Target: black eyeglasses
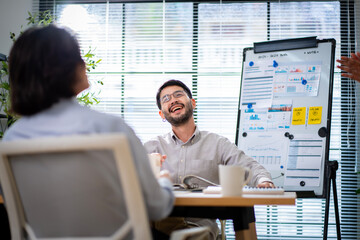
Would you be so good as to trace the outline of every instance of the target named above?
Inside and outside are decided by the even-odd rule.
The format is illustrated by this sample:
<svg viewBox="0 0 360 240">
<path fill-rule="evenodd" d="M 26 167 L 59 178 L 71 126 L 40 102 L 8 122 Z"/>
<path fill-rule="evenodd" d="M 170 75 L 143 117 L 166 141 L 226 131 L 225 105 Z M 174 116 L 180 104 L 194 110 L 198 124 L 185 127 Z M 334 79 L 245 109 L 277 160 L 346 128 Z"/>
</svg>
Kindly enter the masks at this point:
<svg viewBox="0 0 360 240">
<path fill-rule="evenodd" d="M 172 93 L 173 94 L 168 94 L 164 95 L 161 99 L 161 102 L 164 103 L 169 102 L 171 100 L 172 96 L 175 98 L 179 98 L 185 96 L 186 93 L 182 90 L 179 90 Z"/>
</svg>

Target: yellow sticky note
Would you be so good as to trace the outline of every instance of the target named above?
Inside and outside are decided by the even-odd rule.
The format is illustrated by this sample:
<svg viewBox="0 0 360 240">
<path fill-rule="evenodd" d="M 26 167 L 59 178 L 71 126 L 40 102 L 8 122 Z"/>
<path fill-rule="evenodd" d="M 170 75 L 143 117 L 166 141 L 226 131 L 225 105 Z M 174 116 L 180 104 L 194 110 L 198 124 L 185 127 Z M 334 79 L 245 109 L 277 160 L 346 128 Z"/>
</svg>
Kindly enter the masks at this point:
<svg viewBox="0 0 360 240">
<path fill-rule="evenodd" d="M 319 124 L 321 123 L 322 113 L 322 106 L 318 106 L 316 107 L 310 107 L 309 109 L 308 120 L 308 124 Z"/>
<path fill-rule="evenodd" d="M 305 124 L 306 114 L 306 107 L 302 107 L 298 108 L 293 108 L 292 121 L 292 125 L 303 125 Z"/>
</svg>

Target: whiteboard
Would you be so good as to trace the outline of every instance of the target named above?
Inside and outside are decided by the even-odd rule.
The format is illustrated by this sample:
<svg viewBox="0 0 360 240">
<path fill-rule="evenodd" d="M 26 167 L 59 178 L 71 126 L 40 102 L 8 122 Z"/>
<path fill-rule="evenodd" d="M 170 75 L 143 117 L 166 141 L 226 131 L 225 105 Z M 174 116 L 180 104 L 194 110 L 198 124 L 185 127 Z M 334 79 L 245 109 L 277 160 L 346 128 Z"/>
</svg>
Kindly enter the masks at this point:
<svg viewBox="0 0 360 240">
<path fill-rule="evenodd" d="M 335 46 L 335 39 L 318 40 L 312 37 L 308 38 L 283 40 L 260 43 L 262 51 L 257 51 L 255 43 L 253 48 L 245 48 L 242 68 L 241 89 L 239 97 L 238 122 L 236 132 L 236 143 L 240 149 L 263 165 L 271 174 L 276 186 L 284 187 L 285 191 L 310 192 L 317 197 L 325 197 L 328 181 L 325 177 L 329 152 L 330 125 Z M 301 47 L 308 39 L 311 46 L 305 44 Z"/>
</svg>

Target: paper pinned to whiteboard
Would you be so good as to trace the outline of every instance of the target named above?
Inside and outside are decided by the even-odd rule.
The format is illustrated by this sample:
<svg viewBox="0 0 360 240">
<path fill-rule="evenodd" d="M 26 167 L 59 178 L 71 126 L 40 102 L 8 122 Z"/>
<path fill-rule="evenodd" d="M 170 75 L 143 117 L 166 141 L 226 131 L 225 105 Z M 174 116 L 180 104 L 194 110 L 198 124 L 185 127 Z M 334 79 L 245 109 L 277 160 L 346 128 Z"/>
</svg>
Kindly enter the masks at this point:
<svg viewBox="0 0 360 240">
<path fill-rule="evenodd" d="M 285 137 L 282 132 L 276 133 L 267 133 L 253 132 L 248 134 L 249 137 L 245 137 L 241 138 L 241 141 L 239 146 L 247 155 L 252 157 L 265 167 L 266 169 L 270 171 L 274 170 L 283 172 L 285 169 L 285 165 L 288 153 L 287 151 L 289 144 L 289 139 Z"/>
<path fill-rule="evenodd" d="M 244 72 L 242 86 L 241 98 L 240 109 L 255 108 L 266 108 L 270 107 L 273 97 L 273 86 L 274 68 L 270 61 L 258 61 L 256 62 L 245 62 L 244 67 Z"/>
<path fill-rule="evenodd" d="M 288 158 L 286 165 L 285 177 L 284 186 L 319 186 L 322 172 L 321 170 L 323 158 L 323 155 L 325 144 L 324 138 L 320 138 L 317 134 L 296 134 L 293 140 L 290 141 Z"/>
</svg>

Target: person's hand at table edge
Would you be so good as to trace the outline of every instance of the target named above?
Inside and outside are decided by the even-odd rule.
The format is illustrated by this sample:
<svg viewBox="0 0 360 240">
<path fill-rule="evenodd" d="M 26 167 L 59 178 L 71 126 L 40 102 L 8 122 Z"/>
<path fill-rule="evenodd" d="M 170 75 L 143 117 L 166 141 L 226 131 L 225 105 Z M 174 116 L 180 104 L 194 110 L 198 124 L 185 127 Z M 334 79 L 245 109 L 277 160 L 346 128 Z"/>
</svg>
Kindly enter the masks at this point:
<svg viewBox="0 0 360 240">
<path fill-rule="evenodd" d="M 263 182 L 258 184 L 257 187 L 260 188 L 275 188 L 275 186 L 272 182 L 266 181 Z"/>
</svg>

